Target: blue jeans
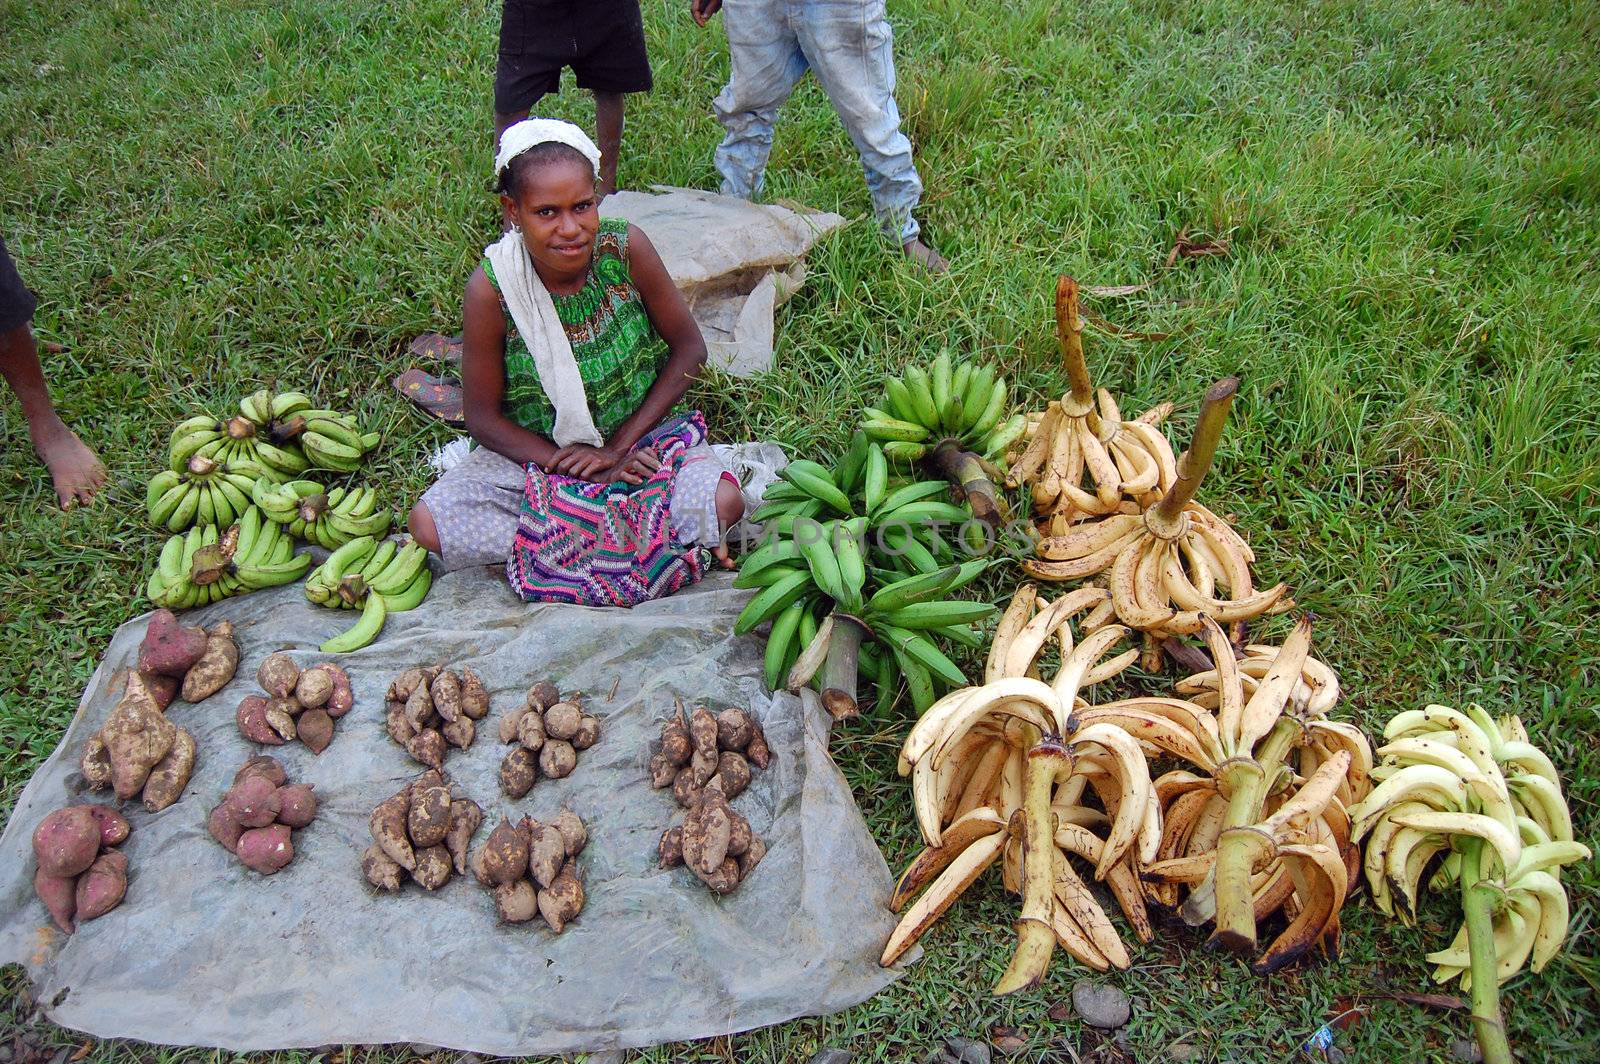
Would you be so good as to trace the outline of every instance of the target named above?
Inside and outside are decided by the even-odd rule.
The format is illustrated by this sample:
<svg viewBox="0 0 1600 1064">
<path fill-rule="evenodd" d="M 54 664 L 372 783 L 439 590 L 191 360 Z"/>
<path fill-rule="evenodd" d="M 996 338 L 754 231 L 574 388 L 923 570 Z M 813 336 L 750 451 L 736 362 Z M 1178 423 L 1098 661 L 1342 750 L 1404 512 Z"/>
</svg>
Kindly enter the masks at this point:
<svg viewBox="0 0 1600 1064">
<path fill-rule="evenodd" d="M 923 191 L 908 138 L 900 131 L 900 117 L 894 97 L 895 78 L 891 29 L 886 18 L 884 0 L 724 0 L 723 12 L 731 59 L 731 80 L 713 104 L 726 136 L 714 155 L 724 194 L 749 199 L 759 192 L 771 147 L 777 112 L 808 68 L 814 71 L 859 153 L 877 218 L 885 234 L 903 243 L 916 238 L 921 230 L 911 215 Z"/>
</svg>

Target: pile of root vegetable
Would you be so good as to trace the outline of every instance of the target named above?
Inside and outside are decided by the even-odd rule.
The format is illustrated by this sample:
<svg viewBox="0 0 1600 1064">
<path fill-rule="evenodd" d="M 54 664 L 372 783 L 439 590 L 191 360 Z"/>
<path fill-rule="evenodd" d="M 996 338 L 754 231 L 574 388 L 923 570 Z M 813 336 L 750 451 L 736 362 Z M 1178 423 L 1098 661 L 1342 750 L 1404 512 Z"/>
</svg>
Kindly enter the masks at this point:
<svg viewBox="0 0 1600 1064">
<path fill-rule="evenodd" d="M 434 770 L 442 770 L 445 756 L 450 748 L 467 749 L 476 738 L 476 722 L 489 714 L 490 695 L 480 677 L 468 667 L 461 674 L 435 666 L 414 666 L 401 672 L 391 683 L 386 693 L 386 726 L 390 738 L 418 762 Z"/>
<path fill-rule="evenodd" d="M 278 652 L 266 657 L 257 669 L 257 681 L 266 694 L 245 696 L 236 710 L 236 723 L 242 736 L 253 743 L 274 746 L 298 740 L 315 754 L 320 755 L 334 739 L 336 721 L 354 708 L 353 690 L 348 675 L 342 667 L 333 663 L 321 663 L 302 670 L 289 654 Z"/>
<path fill-rule="evenodd" d="M 576 770 L 579 754 L 600 740 L 599 718 L 584 710 L 582 696 L 577 694 L 561 695 L 555 686 L 547 680 L 532 685 L 523 704 L 506 713 L 500 720 L 498 729 L 501 742 L 515 747 L 503 758 L 499 771 L 499 784 L 508 798 L 523 798 L 541 778 L 562 779 Z"/>
<path fill-rule="evenodd" d="M 258 391 L 242 399 L 235 416 L 196 415 L 183 421 L 171 432 L 167 466 L 147 483 L 146 509 L 152 524 L 171 532 L 146 583 L 146 596 L 157 606 L 178 609 L 213 603 L 234 595 L 289 583 L 311 573 L 305 587 L 309 601 L 332 608 L 359 609 L 362 615 L 351 628 L 323 643 L 325 653 L 355 651 L 377 637 L 388 614 L 416 608 L 428 592 L 432 578 L 423 547 L 384 539 L 394 522 L 393 511 L 380 507 L 377 490 L 366 485 L 332 485 L 308 475 L 318 470 L 341 476 L 358 472 L 366 455 L 380 444 L 378 433 L 362 433 L 353 415 L 317 407 L 305 393 Z M 297 540 L 329 550 L 330 558 L 312 571 L 312 555 L 294 551 Z"/>
<path fill-rule="evenodd" d="M 122 814 L 103 806 L 85 804 L 66 807 L 47 814 L 36 828 L 31 839 L 36 862 L 34 890 L 57 925 L 67 934 L 73 934 L 77 923 L 105 915 L 123 901 L 128 883 L 128 858 L 115 848 L 127 839 L 132 828 Z"/>
<path fill-rule="evenodd" d="M 539 914 L 553 933 L 560 934 L 582 911 L 586 895 L 575 859 L 588 842 L 587 828 L 580 816 L 566 809 L 546 824 L 527 817 L 516 823 L 503 819 L 471 857 L 471 868 L 476 879 L 493 897 L 496 913 L 504 923 L 524 923 Z"/>
<path fill-rule="evenodd" d="M 1452 945 L 1429 955 L 1440 981 L 1459 978 L 1471 992 L 1478 1040 L 1491 1064 L 1509 1061 L 1497 987 L 1531 960 L 1536 972 L 1558 952 L 1569 920 L 1560 867 L 1590 855 L 1574 838 L 1558 772 L 1514 717 L 1436 706 L 1398 713 L 1376 753 L 1356 723 L 1336 719 L 1340 687 L 1333 669 L 1312 654 L 1311 619 L 1300 616 L 1280 643 L 1248 638 L 1249 625 L 1295 608 L 1284 583 L 1259 586 L 1254 551 L 1239 530 L 1197 500 L 1239 386 L 1231 377 L 1207 390 L 1188 449 L 1179 455 L 1162 430 L 1171 402 L 1128 419 L 1113 394 L 1093 386 L 1083 349 L 1077 285 L 1061 277 L 1055 296 L 1057 334 L 1070 390 L 1019 423 L 985 407 L 986 436 L 969 419 L 972 372 L 944 357 L 896 377 L 833 472 L 804 462 L 755 517 L 774 523 L 766 543 L 747 558 L 738 586 L 762 588 L 745 613 L 746 628 L 770 619 L 766 680 L 796 688 L 821 671 L 824 702 L 840 686 L 854 709 L 856 649 L 882 709 L 893 705 L 903 676 L 918 715 L 900 754 L 925 848 L 901 874 L 892 903 L 905 914 L 882 952 L 885 966 L 900 958 L 992 864 L 1020 903 L 1012 959 L 994 991 L 1008 994 L 1039 984 L 1057 946 L 1090 968 L 1129 967 L 1135 957 L 1101 900 L 1103 887 L 1140 944 L 1157 934 L 1152 908 L 1209 933 L 1209 943 L 1246 955 L 1263 975 L 1312 954 L 1338 951 L 1342 908 L 1365 876 L 1380 910 L 1410 920 L 1421 887 L 1459 892 L 1465 922 Z M 969 580 L 914 527 L 885 542 L 880 530 L 886 457 L 919 463 L 928 476 L 950 481 L 973 512 L 990 510 L 986 476 L 1023 490 L 1033 529 L 1022 569 L 1035 580 L 1066 586 L 1052 599 L 1030 582 L 1014 592 L 989 642 L 982 683 L 971 684 L 927 636 L 983 647 L 965 627 L 992 607 L 946 599 Z M 895 490 L 891 512 L 945 521 L 941 487 L 912 484 Z M 1178 666 L 1180 677 L 1129 697 L 1105 693 L 1136 661 L 1152 677 Z M 821 518 L 822 533 L 802 540 L 796 526 Z M 889 650 L 868 664 L 865 633 Z M 899 548 L 900 567 L 869 552 L 876 548 Z"/>
<path fill-rule="evenodd" d="M 259 756 L 248 760 L 234 776 L 233 784 L 207 818 L 207 827 L 215 840 L 249 868 L 265 875 L 271 875 L 289 864 L 294 856 L 292 831 L 307 827 L 316 816 L 317 802 L 311 786 L 289 782 L 281 764 L 273 757 Z"/>
<path fill-rule="evenodd" d="M 685 718 L 681 704 L 663 728 L 661 747 L 650 759 L 651 784 L 658 789 L 671 787 L 676 802 L 687 811 L 683 822 L 664 831 L 657 848 L 661 868 L 686 867 L 715 894 L 728 894 L 746 879 L 766 854 L 765 840 L 754 833 L 747 818 L 730 805 L 751 783 L 751 767 L 764 770 L 770 762 L 770 753 L 761 725 L 742 709 L 730 708 L 717 715 L 700 706 Z"/>
<path fill-rule="evenodd" d="M 404 875 L 430 892 L 440 889 L 456 874 L 466 874 L 470 843 L 484 816 L 478 803 L 456 794 L 450 783 L 437 771 L 430 770 L 378 805 L 369 816 L 369 829 L 374 843 L 362 854 L 361 867 L 367 881 L 382 892 L 400 891 Z"/>
</svg>

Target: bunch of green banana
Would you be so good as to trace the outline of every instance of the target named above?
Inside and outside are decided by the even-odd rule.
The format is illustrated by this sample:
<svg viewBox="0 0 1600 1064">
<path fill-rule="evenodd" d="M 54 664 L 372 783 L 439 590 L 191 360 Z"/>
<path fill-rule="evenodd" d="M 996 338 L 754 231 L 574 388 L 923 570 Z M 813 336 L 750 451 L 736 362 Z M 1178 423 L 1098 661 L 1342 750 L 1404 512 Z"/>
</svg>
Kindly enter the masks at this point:
<svg viewBox="0 0 1600 1064">
<path fill-rule="evenodd" d="M 916 364 L 908 365 L 901 376 L 886 379 L 885 396 L 880 406 L 866 408 L 862 428 L 868 436 L 883 443 L 888 459 L 913 462 L 925 456 L 941 439 L 956 439 L 962 447 L 993 463 L 1001 463 L 1008 448 L 1022 436 L 1027 427 L 1026 415 L 1005 416 L 1009 406 L 1007 381 L 990 366 L 964 360 L 957 366 L 946 349 L 926 369 Z"/>
<path fill-rule="evenodd" d="M 196 525 L 186 533 L 171 537 L 164 546 L 157 565 L 147 581 L 146 594 L 154 605 L 176 609 L 206 604 L 249 591 L 285 584 L 300 578 L 310 565 L 310 554 L 294 554 L 294 541 L 278 524 L 263 519 L 260 509 L 249 505 L 236 522 L 220 531 L 218 524 Z"/>
<path fill-rule="evenodd" d="M 241 400 L 239 404 L 240 413 L 277 443 L 286 443 L 304 432 L 305 422 L 304 414 L 313 408 L 313 400 L 304 393 L 293 391 L 275 394 L 268 389 L 261 389 Z"/>
<path fill-rule="evenodd" d="M 180 532 L 191 526 L 228 526 L 250 509 L 254 485 L 264 477 L 259 467 L 249 463 L 232 464 L 194 453 L 176 470 L 162 470 L 148 481 L 146 503 L 148 516 L 153 524 L 173 532 Z"/>
<path fill-rule="evenodd" d="M 1512 1060 L 1500 1012 L 1498 987 L 1532 959 L 1532 969 L 1539 972 L 1558 952 L 1568 931 L 1568 901 L 1558 873 L 1562 865 L 1590 858 L 1590 849 L 1573 839 L 1571 818 L 1557 771 L 1547 755 L 1531 743 L 1519 717 L 1497 719 L 1475 704 L 1460 710 L 1440 705 L 1398 713 L 1384 729 L 1388 743 L 1376 752 L 1383 759 L 1370 773 L 1378 783 L 1365 799 L 1349 809 L 1355 837 L 1367 836 L 1364 866 L 1375 904 L 1387 913 L 1409 921 L 1415 918 L 1416 899 L 1427 868 L 1442 855 L 1441 867 L 1427 882 L 1436 891 L 1459 889 L 1464 925 L 1451 946 L 1428 955 L 1440 983 L 1458 978 L 1472 996 L 1472 1017 L 1486 1061 L 1497 1064 Z"/>
<path fill-rule="evenodd" d="M 432 574 L 427 563 L 427 551 L 416 543 L 360 536 L 340 546 L 308 577 L 304 590 L 308 601 L 331 608 L 361 609 L 361 616 L 351 628 L 321 644 L 324 653 L 344 653 L 369 645 L 381 631 L 388 614 L 412 610 L 420 604 L 431 586 Z"/>
<path fill-rule="evenodd" d="M 201 457 L 227 464 L 233 471 L 256 477 L 265 477 L 277 482 L 302 472 L 308 467 L 305 459 L 293 445 L 280 445 L 262 436 L 259 427 L 246 417 L 234 417 L 221 422 L 206 415 L 197 415 L 182 422 L 174 429 L 169 442 L 169 469 L 181 472 L 192 457 Z"/>
<path fill-rule="evenodd" d="M 303 420 L 303 428 L 295 439 L 311 466 L 340 472 L 350 472 L 358 469 L 364 456 L 379 446 L 380 436 L 375 432 L 363 434 L 354 416 L 325 409 L 303 409 L 294 416 Z"/>
<path fill-rule="evenodd" d="M 269 484 L 263 480 L 256 483 L 252 498 L 268 519 L 286 526 L 290 534 L 302 540 L 333 550 L 360 536 L 382 537 L 388 533 L 394 516 L 389 509 L 376 509 L 376 490 L 363 486 L 348 490 L 342 486 L 326 490 L 318 482 L 301 479 L 278 485 Z"/>
</svg>

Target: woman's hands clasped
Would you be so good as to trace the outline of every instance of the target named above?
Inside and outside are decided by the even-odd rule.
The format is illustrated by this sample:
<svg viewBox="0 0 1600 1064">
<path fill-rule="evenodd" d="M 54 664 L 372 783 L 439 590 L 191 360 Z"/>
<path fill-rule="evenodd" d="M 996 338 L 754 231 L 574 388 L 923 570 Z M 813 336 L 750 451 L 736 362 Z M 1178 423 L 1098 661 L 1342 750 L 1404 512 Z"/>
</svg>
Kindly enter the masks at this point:
<svg viewBox="0 0 1600 1064">
<path fill-rule="evenodd" d="M 612 483 L 620 481 L 633 485 L 641 484 L 660 467 L 660 458 L 653 448 L 643 448 L 628 452 L 621 452 L 609 446 L 599 447 L 583 444 L 572 444 L 558 450 L 546 466 L 547 471 L 601 483 Z"/>
</svg>

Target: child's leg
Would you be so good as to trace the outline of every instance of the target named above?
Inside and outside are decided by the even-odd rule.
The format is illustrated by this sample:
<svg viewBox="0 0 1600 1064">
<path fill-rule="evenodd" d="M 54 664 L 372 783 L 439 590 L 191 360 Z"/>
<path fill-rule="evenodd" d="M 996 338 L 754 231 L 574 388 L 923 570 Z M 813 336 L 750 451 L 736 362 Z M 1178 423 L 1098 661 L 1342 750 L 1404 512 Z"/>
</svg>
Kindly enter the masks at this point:
<svg viewBox="0 0 1600 1064">
<path fill-rule="evenodd" d="M 598 176 L 597 192 L 602 198 L 616 190 L 617 167 L 624 122 L 625 96 L 621 93 L 595 91 L 594 95 L 596 111 L 596 140 L 601 153 L 601 161 Z"/>
<path fill-rule="evenodd" d="M 609 0 L 591 5 L 581 27 L 574 27 L 579 52 L 571 62 L 578 86 L 594 93 L 596 112 L 596 140 L 602 156 L 597 179 L 597 190 L 602 197 L 615 191 L 624 119 L 624 95 L 651 90 L 653 79 L 645 41 L 642 18 L 637 0 Z"/>
<path fill-rule="evenodd" d="M 715 165 L 722 177 L 721 193 L 748 199 L 760 192 L 778 111 L 808 67 L 807 61 L 786 15 L 783 0 L 725 0 L 723 11 L 730 56 L 731 73 L 729 82 L 712 104 L 726 136 L 715 152 Z"/>
<path fill-rule="evenodd" d="M 560 36 L 550 34 L 547 27 L 540 25 L 538 5 L 527 0 L 503 0 L 499 47 L 494 87 L 495 125 L 495 146 L 506 128 L 527 117 L 535 103 L 545 95 L 558 89 L 560 72 L 568 57 L 553 53 L 552 43 Z"/>
</svg>

